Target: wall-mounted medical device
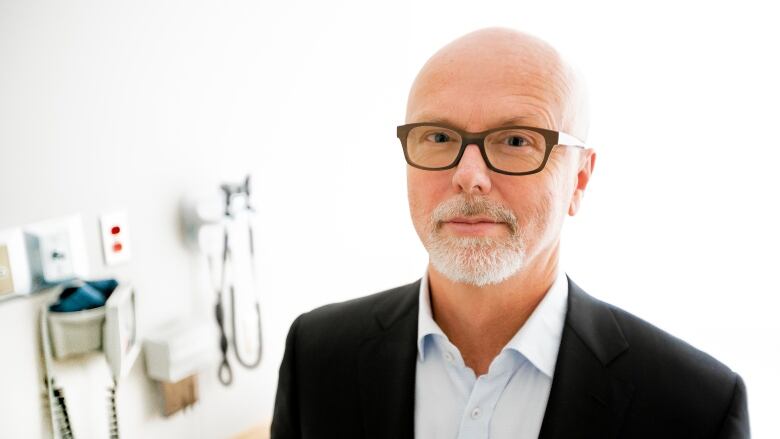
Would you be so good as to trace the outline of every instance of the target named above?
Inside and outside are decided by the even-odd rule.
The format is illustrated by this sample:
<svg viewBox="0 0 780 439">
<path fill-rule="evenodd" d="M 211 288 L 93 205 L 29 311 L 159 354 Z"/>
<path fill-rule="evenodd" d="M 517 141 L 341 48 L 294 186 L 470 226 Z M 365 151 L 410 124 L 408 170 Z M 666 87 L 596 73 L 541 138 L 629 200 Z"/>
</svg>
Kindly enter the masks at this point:
<svg viewBox="0 0 780 439">
<path fill-rule="evenodd" d="M 113 385 L 109 387 L 109 417 L 107 426 L 111 439 L 119 437 L 116 402 L 117 387 L 120 380 L 128 373 L 139 353 L 140 347 L 137 325 L 136 293 L 131 284 L 118 282 L 112 279 L 93 281 L 74 281 L 62 286 L 55 303 L 44 304 L 41 311 L 41 339 L 44 356 L 44 369 L 53 428 L 56 435 L 62 438 L 72 438 L 73 434 L 63 388 L 57 385 L 54 372 L 54 360 L 76 357 L 102 350 L 112 377 Z"/>
<path fill-rule="evenodd" d="M 64 286 L 56 303 L 47 307 L 49 334 L 51 338 L 54 358 L 61 359 L 100 350 L 105 353 L 114 377 L 119 378 L 124 376 L 140 351 L 140 344 L 137 338 L 136 317 L 136 294 L 132 286 L 122 282 L 114 288 L 107 286 L 103 291 L 110 291 L 101 304 L 101 291 L 89 285 L 96 285 L 95 281 L 77 281 Z M 89 309 L 71 310 L 73 306 Z M 68 300 L 78 305 L 69 305 Z"/>
<path fill-rule="evenodd" d="M 198 251 L 206 258 L 209 275 L 216 297 L 214 313 L 220 334 L 218 343 L 222 358 L 218 371 L 218 378 L 223 385 L 230 385 L 234 377 L 228 354 L 229 347 L 232 343 L 236 359 L 242 366 L 251 369 L 259 365 L 262 355 L 262 331 L 259 302 L 257 295 L 256 261 L 254 224 L 256 214 L 251 196 L 251 178 L 248 174 L 241 183 L 224 183 L 216 190 L 187 197 L 182 204 L 182 220 L 187 244 Z M 256 325 L 257 334 L 249 334 L 242 328 Z M 232 340 L 228 340 L 226 324 L 232 325 Z M 254 345 L 247 354 L 246 340 L 254 340 Z M 229 293 L 230 299 L 230 310 L 224 307 Z M 238 281 L 248 279 L 243 288 L 238 286 Z"/>
</svg>

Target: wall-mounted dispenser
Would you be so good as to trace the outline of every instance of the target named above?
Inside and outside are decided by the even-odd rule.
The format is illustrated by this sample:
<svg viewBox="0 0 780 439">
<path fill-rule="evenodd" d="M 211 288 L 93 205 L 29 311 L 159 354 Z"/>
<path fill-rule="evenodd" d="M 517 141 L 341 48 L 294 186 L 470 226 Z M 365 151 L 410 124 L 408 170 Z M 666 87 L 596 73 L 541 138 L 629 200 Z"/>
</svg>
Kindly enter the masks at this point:
<svg viewBox="0 0 780 439">
<path fill-rule="evenodd" d="M 184 324 L 176 322 L 155 330 L 144 342 L 144 349 L 148 376 L 158 382 L 163 398 L 163 415 L 169 416 L 194 404 L 198 399 L 197 373 L 208 366 L 214 359 L 212 344 L 208 341 L 213 340 L 214 334 L 210 326 L 205 324 Z"/>
<path fill-rule="evenodd" d="M 205 368 L 215 357 L 210 345 L 209 340 L 213 339 L 214 332 L 207 323 L 193 324 L 171 323 L 154 331 L 145 339 L 144 344 L 145 359 L 148 376 L 154 380 L 166 382 L 176 382 Z"/>
</svg>

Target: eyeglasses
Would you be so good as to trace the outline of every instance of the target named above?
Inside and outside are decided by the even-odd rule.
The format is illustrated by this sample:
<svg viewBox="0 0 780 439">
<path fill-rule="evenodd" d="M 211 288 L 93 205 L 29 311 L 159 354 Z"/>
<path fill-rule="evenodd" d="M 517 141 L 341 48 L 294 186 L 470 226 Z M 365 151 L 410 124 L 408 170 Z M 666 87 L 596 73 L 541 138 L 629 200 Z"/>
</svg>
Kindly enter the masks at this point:
<svg viewBox="0 0 780 439">
<path fill-rule="evenodd" d="M 540 172 L 547 162 L 551 152 L 555 146 L 569 146 L 584 148 L 584 142 L 569 134 L 537 127 L 519 126 L 500 127 L 477 133 L 471 133 L 452 127 L 430 122 L 422 122 L 397 126 L 397 136 L 401 142 L 407 164 L 417 168 L 427 170 L 445 170 L 457 166 L 467 146 L 471 144 L 477 145 L 488 168 L 496 172 L 509 175 L 527 175 Z"/>
</svg>

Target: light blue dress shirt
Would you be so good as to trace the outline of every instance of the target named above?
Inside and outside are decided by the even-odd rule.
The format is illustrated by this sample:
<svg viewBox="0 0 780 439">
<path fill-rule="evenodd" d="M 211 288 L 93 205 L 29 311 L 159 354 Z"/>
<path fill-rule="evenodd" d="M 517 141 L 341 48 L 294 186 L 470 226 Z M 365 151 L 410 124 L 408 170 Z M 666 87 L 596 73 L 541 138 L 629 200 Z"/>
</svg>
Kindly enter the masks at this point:
<svg viewBox="0 0 780 439">
<path fill-rule="evenodd" d="M 418 325 L 418 353 L 416 369 L 415 410 L 415 438 L 423 439 L 537 439 L 540 430 L 551 386 L 566 313 L 568 290 L 568 283 L 564 272 L 559 270 L 551 287 L 526 322 L 490 364 L 487 374 L 477 377 L 472 369 L 466 366 L 460 353 L 433 319 L 426 271 L 420 286 Z"/>
</svg>

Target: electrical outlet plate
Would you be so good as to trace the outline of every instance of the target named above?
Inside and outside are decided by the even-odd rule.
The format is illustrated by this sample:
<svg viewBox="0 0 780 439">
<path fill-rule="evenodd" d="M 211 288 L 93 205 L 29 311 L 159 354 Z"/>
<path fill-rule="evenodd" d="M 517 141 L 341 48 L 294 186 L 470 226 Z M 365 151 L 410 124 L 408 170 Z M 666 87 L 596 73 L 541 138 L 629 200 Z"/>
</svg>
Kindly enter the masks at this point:
<svg viewBox="0 0 780 439">
<path fill-rule="evenodd" d="M 103 254 L 106 265 L 110 266 L 129 261 L 131 257 L 130 235 L 128 226 L 127 213 L 124 211 L 118 211 L 100 216 L 100 227 L 103 249 Z"/>
<path fill-rule="evenodd" d="M 41 260 L 42 276 L 45 283 L 52 284 L 63 281 L 72 279 L 76 277 L 73 261 L 71 239 L 69 230 L 67 226 L 63 225 L 63 227 L 57 228 L 45 234 L 39 236 L 39 248 Z"/>
<path fill-rule="evenodd" d="M 12 293 L 0 294 L 0 301 L 21 297 L 46 289 L 68 278 L 89 278 L 89 268 L 81 218 L 78 214 L 33 223 L 24 226 L 0 230 L 0 245 L 5 247 L 8 260 L 3 265 L 9 270 L 12 281 Z M 3 278 L 0 282 L 0 291 L 7 291 L 8 280 Z M 46 255 L 47 261 L 42 260 L 41 255 Z"/>
<path fill-rule="evenodd" d="M 77 214 L 67 217 L 44 221 L 29 225 L 23 228 L 31 276 L 33 283 L 31 290 L 35 291 L 73 278 L 84 278 L 88 276 L 88 266 L 81 219 Z"/>
</svg>

